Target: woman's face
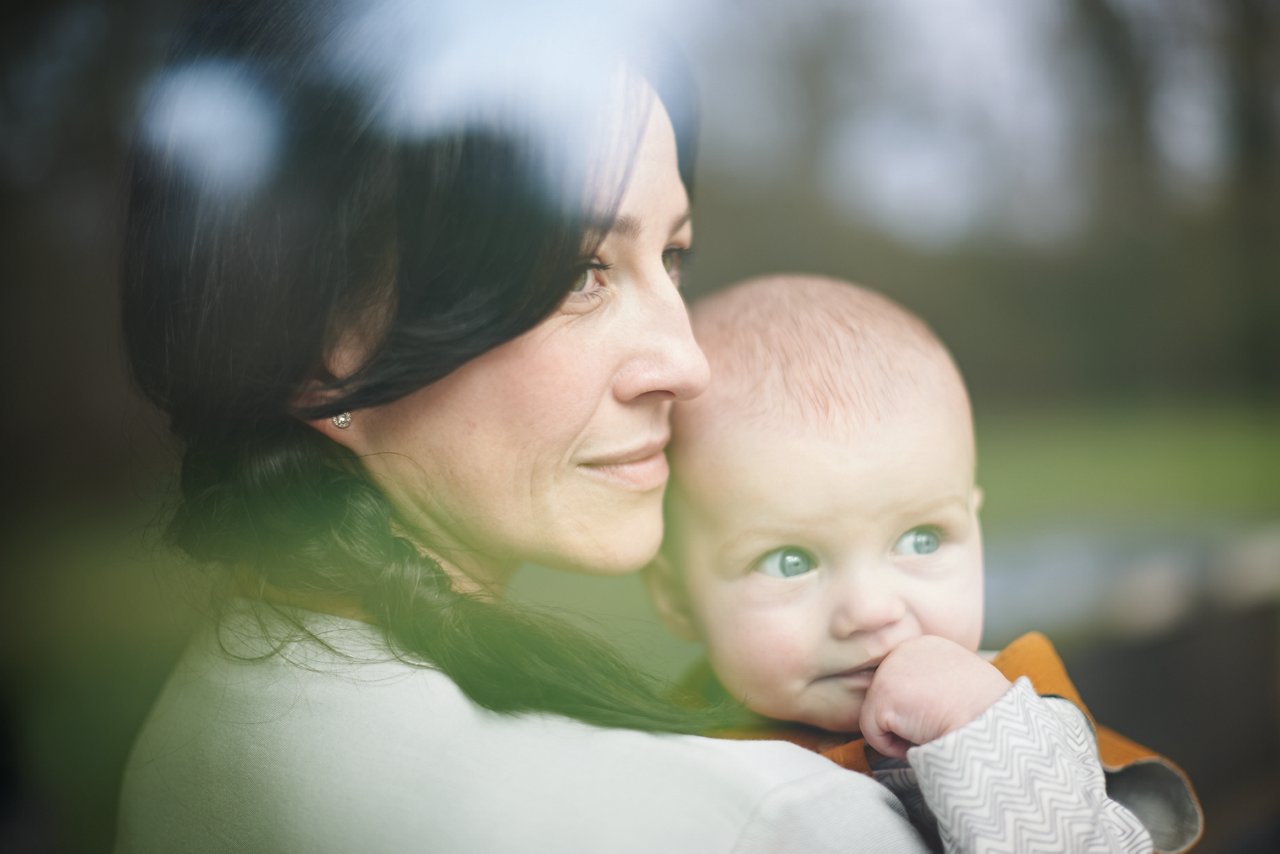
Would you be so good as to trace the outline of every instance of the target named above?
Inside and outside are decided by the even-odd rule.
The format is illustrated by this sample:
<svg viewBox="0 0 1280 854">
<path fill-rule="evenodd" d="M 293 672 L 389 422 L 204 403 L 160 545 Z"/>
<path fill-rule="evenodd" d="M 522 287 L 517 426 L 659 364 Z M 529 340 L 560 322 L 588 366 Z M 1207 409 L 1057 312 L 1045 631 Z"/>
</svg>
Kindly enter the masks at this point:
<svg viewBox="0 0 1280 854">
<path fill-rule="evenodd" d="M 671 403 L 698 395 L 708 382 L 708 365 L 693 339 L 678 285 L 679 264 L 692 239 L 688 196 L 678 174 L 674 131 L 664 108 L 653 98 L 614 226 L 597 249 L 592 269 L 578 281 L 561 308 L 530 331 L 470 361 L 445 378 L 389 405 L 355 412 L 351 428 L 335 436 L 356 451 L 403 516 L 435 553 L 474 582 L 497 588 L 522 561 L 603 574 L 634 570 L 654 556 L 662 535 L 661 501 L 668 474 L 664 454 Z"/>
</svg>

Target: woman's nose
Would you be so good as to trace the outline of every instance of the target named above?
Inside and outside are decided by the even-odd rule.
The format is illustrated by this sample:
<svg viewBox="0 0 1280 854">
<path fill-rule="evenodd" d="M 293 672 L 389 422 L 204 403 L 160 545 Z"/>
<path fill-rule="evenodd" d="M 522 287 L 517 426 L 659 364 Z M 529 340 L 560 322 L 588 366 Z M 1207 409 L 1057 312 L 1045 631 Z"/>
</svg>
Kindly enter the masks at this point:
<svg viewBox="0 0 1280 854">
<path fill-rule="evenodd" d="M 902 620 L 906 613 L 906 602 L 895 586 L 892 578 L 874 567 L 859 567 L 843 571 L 832 594 L 831 630 L 833 637 L 844 638 L 860 633 L 873 633 L 891 626 Z"/>
<path fill-rule="evenodd" d="M 626 402 L 649 394 L 675 400 L 686 400 L 697 396 L 705 390 L 710 380 L 710 369 L 705 356 L 694 339 L 686 306 L 679 292 L 663 269 L 660 277 L 643 288 L 644 298 L 638 308 L 640 320 L 635 331 L 636 339 L 628 344 L 635 349 L 615 384 L 615 393 L 620 401 Z"/>
</svg>

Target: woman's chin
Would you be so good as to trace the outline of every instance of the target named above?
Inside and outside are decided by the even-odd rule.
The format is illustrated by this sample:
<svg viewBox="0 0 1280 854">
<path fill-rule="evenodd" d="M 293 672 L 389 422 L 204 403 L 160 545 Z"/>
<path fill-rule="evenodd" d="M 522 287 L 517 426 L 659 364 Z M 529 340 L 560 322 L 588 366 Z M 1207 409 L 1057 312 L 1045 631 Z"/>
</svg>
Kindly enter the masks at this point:
<svg viewBox="0 0 1280 854">
<path fill-rule="evenodd" d="M 662 529 L 661 517 L 656 513 L 652 520 L 638 520 L 628 524 L 614 525 L 605 537 L 578 537 L 573 544 L 563 543 L 557 548 L 548 550 L 548 566 L 583 574 L 603 576 L 619 576 L 638 571 L 654 559 L 661 543 Z"/>
<path fill-rule="evenodd" d="M 637 571 L 653 560 L 660 546 L 663 534 L 662 491 L 640 494 L 609 489 L 602 495 L 591 489 L 563 497 L 549 526 L 552 537 L 539 544 L 533 563 L 579 573 L 605 576 L 622 575 Z"/>
</svg>

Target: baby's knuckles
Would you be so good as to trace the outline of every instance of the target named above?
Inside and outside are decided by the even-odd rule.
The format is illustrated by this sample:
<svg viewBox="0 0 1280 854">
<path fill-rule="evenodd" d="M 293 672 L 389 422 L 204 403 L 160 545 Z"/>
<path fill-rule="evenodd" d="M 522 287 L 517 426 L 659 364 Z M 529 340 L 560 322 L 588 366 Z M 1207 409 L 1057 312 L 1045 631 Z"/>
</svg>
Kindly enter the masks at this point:
<svg viewBox="0 0 1280 854">
<path fill-rule="evenodd" d="M 922 636 L 903 643 L 893 650 L 880 665 L 868 690 L 861 714 L 861 732 L 870 745 L 880 753 L 901 758 L 910 746 L 924 744 L 966 725 L 978 717 L 1006 692 L 1011 684 L 996 668 L 975 653 L 952 641 L 936 636 Z"/>
</svg>

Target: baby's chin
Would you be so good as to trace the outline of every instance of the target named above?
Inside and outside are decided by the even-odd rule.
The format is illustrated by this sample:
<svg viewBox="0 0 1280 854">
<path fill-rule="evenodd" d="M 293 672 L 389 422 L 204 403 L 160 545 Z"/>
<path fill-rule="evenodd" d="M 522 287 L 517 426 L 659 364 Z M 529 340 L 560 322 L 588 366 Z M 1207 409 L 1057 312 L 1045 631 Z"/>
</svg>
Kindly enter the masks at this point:
<svg viewBox="0 0 1280 854">
<path fill-rule="evenodd" d="M 857 737 L 860 733 L 858 720 L 856 715 L 851 717 L 841 716 L 830 718 L 817 718 L 803 722 L 810 726 L 832 734 L 849 738 Z"/>
<path fill-rule="evenodd" d="M 846 738 L 852 738 L 859 735 L 859 718 L 862 707 L 858 706 L 817 709 L 791 709 L 779 710 L 782 714 L 768 714 L 753 709 L 767 717 L 787 723 L 799 724 L 829 733 L 835 736 L 842 736 Z"/>
</svg>

